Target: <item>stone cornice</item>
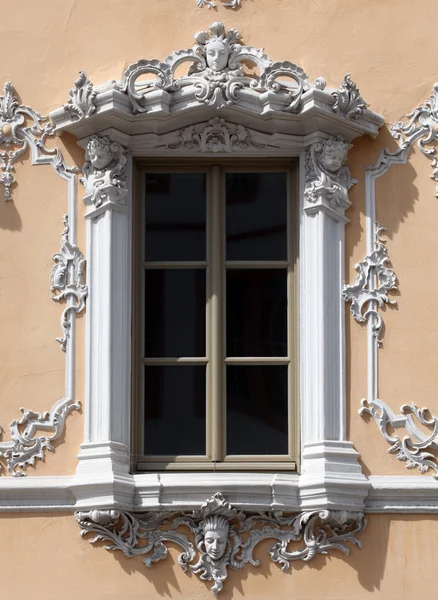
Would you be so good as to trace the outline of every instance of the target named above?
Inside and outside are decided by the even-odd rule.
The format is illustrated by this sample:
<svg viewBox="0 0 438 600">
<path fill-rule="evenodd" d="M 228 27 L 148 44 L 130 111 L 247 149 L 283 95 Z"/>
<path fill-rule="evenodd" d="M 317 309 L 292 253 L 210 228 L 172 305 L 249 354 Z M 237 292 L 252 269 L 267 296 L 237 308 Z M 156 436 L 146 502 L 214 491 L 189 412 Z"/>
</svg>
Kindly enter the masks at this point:
<svg viewBox="0 0 438 600">
<path fill-rule="evenodd" d="M 384 121 L 383 117 L 369 110 L 349 74 L 345 78 L 339 89 L 329 89 L 321 76 L 312 83 L 302 68 L 289 61 L 275 62 L 261 49 L 241 44 L 241 34 L 236 30 L 226 31 L 222 23 L 214 23 L 208 30 L 195 35 L 196 44 L 193 48 L 176 51 L 162 61 L 155 59 L 143 59 L 129 66 L 120 82 L 114 80 L 94 87 L 83 71 L 72 89 L 68 102 L 50 114 L 58 132 L 69 131 L 81 139 L 113 126 L 131 136 L 152 133 L 163 134 L 169 131 L 169 120 L 175 126 L 176 116 L 180 120 L 178 127 L 185 127 L 199 121 L 199 110 L 202 109 L 202 120 L 213 118 L 219 114 L 231 120 L 229 116 L 239 113 L 238 122 L 245 126 L 258 125 L 261 131 L 266 123 L 266 132 L 283 131 L 290 134 L 306 135 L 318 130 L 330 135 L 340 135 L 348 141 L 366 133 L 375 138 Z M 249 76 L 244 70 L 244 61 L 250 61 L 258 67 L 258 75 Z M 189 64 L 188 74 L 177 78 L 175 72 L 184 62 Z"/>
</svg>

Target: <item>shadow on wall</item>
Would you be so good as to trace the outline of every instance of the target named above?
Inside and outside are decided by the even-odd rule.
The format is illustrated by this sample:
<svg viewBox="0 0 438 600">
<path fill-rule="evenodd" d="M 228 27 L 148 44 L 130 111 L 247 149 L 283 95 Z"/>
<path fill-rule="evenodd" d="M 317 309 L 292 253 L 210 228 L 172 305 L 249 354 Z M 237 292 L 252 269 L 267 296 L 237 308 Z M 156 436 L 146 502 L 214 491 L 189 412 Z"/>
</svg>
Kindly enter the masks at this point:
<svg viewBox="0 0 438 600">
<path fill-rule="evenodd" d="M 350 556 L 345 556 L 341 551 L 332 550 L 328 556 L 318 555 L 309 562 L 297 561 L 292 563 L 292 569 L 283 573 L 279 566 L 271 561 L 268 550 L 276 542 L 268 539 L 260 543 L 253 555 L 261 562 L 259 567 L 247 565 L 240 571 L 229 570 L 223 589 L 218 596 L 220 600 L 229 600 L 241 597 L 256 598 L 293 598 L 297 600 L 308 600 L 316 598 L 335 598 L 339 600 L 349 600 L 353 597 L 362 598 L 361 591 L 372 592 L 380 590 L 385 574 L 391 525 L 390 517 L 382 515 L 369 515 L 367 528 L 359 538 L 363 545 L 363 550 L 352 546 Z M 212 582 L 203 582 L 195 575 L 191 573 L 183 574 L 178 564 L 179 551 L 168 542 L 169 554 L 167 558 L 147 568 L 140 557 L 128 559 L 119 551 L 111 552 L 112 558 L 119 564 L 121 572 L 138 579 L 138 574 L 145 578 L 153 585 L 158 597 L 176 598 L 189 596 L 215 600 L 211 590 Z M 396 518 L 400 521 L 419 520 L 421 516 L 411 515 Z M 102 544 L 96 544 L 90 552 L 105 552 Z M 289 545 L 289 550 L 296 550 L 302 546 L 298 543 Z M 398 548 L 401 554 L 408 552 L 408 546 Z M 118 576 L 121 588 L 126 588 L 122 576 Z M 404 555 L 403 564 L 408 557 Z"/>
<path fill-rule="evenodd" d="M 374 166 L 377 162 L 381 151 L 388 147 L 392 153 L 398 149 L 397 142 L 392 136 L 386 124 L 380 131 L 378 137 L 374 140 L 365 136 L 354 141 L 354 146 L 349 154 L 349 163 L 352 174 L 358 181 L 358 185 L 353 186 L 349 194 L 352 205 L 346 214 L 350 221 L 346 227 L 346 263 L 347 274 L 350 267 L 350 261 L 355 248 L 363 239 L 365 232 L 361 215 L 366 215 L 365 170 L 368 165 Z M 398 230 L 400 226 L 415 209 L 415 204 L 419 198 L 418 190 L 414 183 L 417 174 L 409 159 L 410 153 L 406 165 L 392 165 L 387 173 L 376 181 L 376 206 L 377 220 L 381 221 L 381 225 L 387 228 L 386 236 L 391 239 Z M 424 156 L 425 163 L 430 162 Z M 384 216 L 390 214 L 390 218 Z"/>
</svg>

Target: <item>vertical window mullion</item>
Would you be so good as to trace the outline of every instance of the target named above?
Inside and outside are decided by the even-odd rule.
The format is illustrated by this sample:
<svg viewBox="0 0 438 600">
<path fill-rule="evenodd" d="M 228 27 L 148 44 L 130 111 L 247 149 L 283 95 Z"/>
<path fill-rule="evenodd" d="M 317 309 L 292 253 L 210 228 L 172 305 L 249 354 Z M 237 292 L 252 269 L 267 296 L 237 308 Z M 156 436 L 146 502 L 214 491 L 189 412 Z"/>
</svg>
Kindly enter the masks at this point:
<svg viewBox="0 0 438 600">
<path fill-rule="evenodd" d="M 222 397 L 223 349 L 222 341 L 223 335 L 223 326 L 222 322 L 223 306 L 222 273 L 223 264 L 222 255 L 222 237 L 223 233 L 222 214 L 222 169 L 218 166 L 212 166 L 210 173 L 210 203 L 211 213 L 209 230 L 211 238 L 209 245 L 210 253 L 210 288 L 209 292 L 210 314 L 209 340 L 210 396 L 208 401 L 209 411 L 209 430 L 211 434 L 211 444 L 212 460 L 215 462 L 223 460 L 223 401 Z"/>
</svg>

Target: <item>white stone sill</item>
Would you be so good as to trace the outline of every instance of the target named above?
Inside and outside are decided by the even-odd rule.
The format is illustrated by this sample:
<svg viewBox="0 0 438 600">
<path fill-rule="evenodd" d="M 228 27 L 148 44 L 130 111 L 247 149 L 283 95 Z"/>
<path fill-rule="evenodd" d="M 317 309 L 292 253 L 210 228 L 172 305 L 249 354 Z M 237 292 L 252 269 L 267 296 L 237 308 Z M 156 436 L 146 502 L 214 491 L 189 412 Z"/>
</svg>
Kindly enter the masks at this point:
<svg viewBox="0 0 438 600">
<path fill-rule="evenodd" d="M 299 486 L 299 475 L 274 475 L 267 473 L 250 474 L 250 479 L 239 474 L 221 474 L 194 474 L 190 487 L 177 481 L 177 474 L 143 474 L 134 476 L 136 490 L 135 494 L 136 500 L 134 510 L 193 508 L 200 505 L 205 499 L 219 488 L 232 503 L 247 509 L 281 509 L 281 502 L 275 501 L 275 492 L 281 497 L 286 487 L 289 500 L 295 496 L 298 510 Z M 57 476 L 47 477 L 36 476 L 23 478 L 0 477 L 0 512 L 71 512 L 75 510 L 76 500 L 72 490 L 75 477 Z M 365 505 L 365 511 L 369 513 L 411 513 L 438 514 L 438 482 L 432 476 L 372 476 L 368 479 L 371 486 Z M 156 496 L 161 492 L 162 504 L 156 502 Z M 269 500 L 272 488 L 274 492 L 273 502 Z"/>
</svg>

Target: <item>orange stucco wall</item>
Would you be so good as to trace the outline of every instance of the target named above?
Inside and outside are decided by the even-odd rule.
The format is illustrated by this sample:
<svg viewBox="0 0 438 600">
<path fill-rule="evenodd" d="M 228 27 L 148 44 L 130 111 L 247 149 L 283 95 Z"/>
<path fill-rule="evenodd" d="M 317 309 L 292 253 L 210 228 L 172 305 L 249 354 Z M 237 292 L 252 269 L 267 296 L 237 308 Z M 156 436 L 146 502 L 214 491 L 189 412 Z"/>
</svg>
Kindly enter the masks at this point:
<svg viewBox="0 0 438 600">
<path fill-rule="evenodd" d="M 121 77 L 127 65 L 141 58 L 163 58 L 176 49 L 191 47 L 194 33 L 217 20 L 240 30 L 247 45 L 263 46 L 274 60 L 291 60 L 304 67 L 312 80 L 321 75 L 335 88 L 349 71 L 373 110 L 384 115 L 388 126 L 428 97 L 435 81 L 437 4 L 426 0 L 371 0 L 367 2 L 334 0 L 243 0 L 240 10 L 225 9 L 219 1 L 217 10 L 196 7 L 195 0 L 63 0 L 25 1 L 5 4 L 0 23 L 0 85 L 11 79 L 23 102 L 45 114 L 65 103 L 78 71 L 84 69 L 95 84 Z M 59 249 L 63 214 L 67 212 L 67 185 L 47 166 L 31 167 L 28 154 L 16 166 L 17 185 L 13 202 L 4 203 L 0 194 L 0 423 L 6 430 L 22 406 L 43 412 L 64 393 L 64 356 L 54 338 L 60 335 L 61 307 L 50 300 L 51 255 Z M 416 150 L 406 166 L 394 166 L 377 184 L 377 217 L 388 230 L 388 251 L 401 285 L 396 307 L 384 311 L 386 331 L 380 357 L 380 396 L 394 408 L 414 401 L 438 414 L 438 330 L 435 317 L 437 295 L 438 211 L 429 161 Z M 81 597 L 131 600 L 142 597 L 202 598 L 211 596 L 203 582 L 181 573 L 175 557 L 147 572 L 139 560 L 128 561 L 91 546 L 79 537 L 79 530 L 72 515 L 1 514 L 0 522 L 2 593 L 71 600 Z M 432 562 L 438 558 L 433 540 L 438 528 L 436 517 L 372 515 L 363 538 L 364 551 L 353 550 L 351 557 L 318 558 L 310 565 L 299 565 L 292 575 L 284 575 L 267 560 L 258 568 L 230 575 L 222 597 L 278 598 L 350 600 L 373 597 L 387 600 L 429 596 L 435 583 Z M 347 379 L 349 435 L 362 456 L 364 471 L 375 475 L 413 475 L 387 451 L 387 446 L 374 424 L 358 417 L 359 400 L 367 394 L 366 329 L 356 324 L 347 313 Z M 350 154 L 350 168 L 359 183 L 351 192 L 350 222 L 346 228 L 346 278 L 354 281 L 354 264 L 365 256 L 365 209 L 364 166 L 375 162 L 382 147 L 394 145 L 386 126 L 377 140 L 359 139 Z M 83 414 L 75 412 L 68 417 L 66 431 L 55 451 L 29 471 L 29 476 L 73 474 L 83 433 Z M 77 397 L 83 401 L 85 318 L 77 319 Z M 70 135 L 56 141 L 70 164 L 82 165 L 83 154 Z M 78 243 L 85 252 L 85 224 L 82 202 L 78 210 Z"/>
</svg>

